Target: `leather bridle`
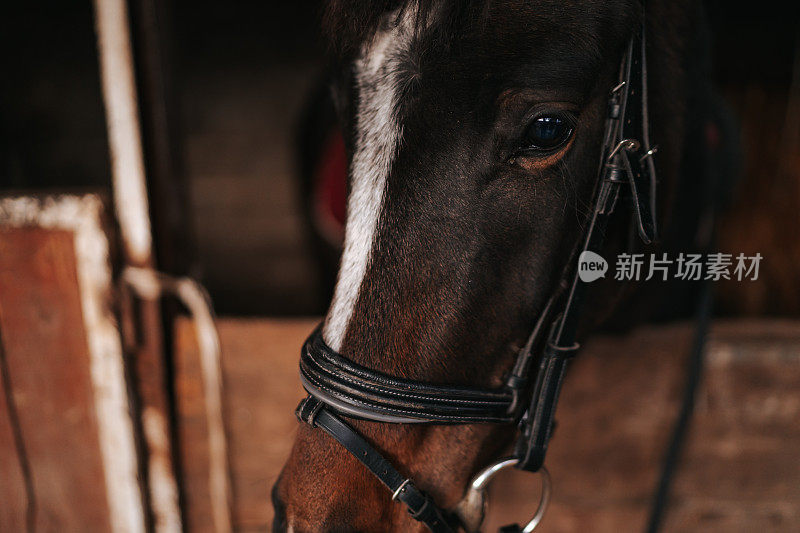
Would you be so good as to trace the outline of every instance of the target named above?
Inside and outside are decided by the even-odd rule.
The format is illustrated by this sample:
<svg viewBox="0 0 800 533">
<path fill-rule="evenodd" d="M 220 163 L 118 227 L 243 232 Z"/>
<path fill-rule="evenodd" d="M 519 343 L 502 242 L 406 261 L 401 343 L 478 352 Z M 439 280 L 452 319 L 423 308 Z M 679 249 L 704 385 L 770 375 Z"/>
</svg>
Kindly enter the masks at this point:
<svg viewBox="0 0 800 533">
<path fill-rule="evenodd" d="M 593 209 L 556 289 L 540 315 L 525 345 L 520 351 L 503 387 L 492 390 L 477 388 L 435 385 L 388 375 L 363 367 L 335 352 L 325 344 L 319 326 L 302 347 L 299 375 L 308 394 L 295 411 L 298 419 L 329 434 L 370 470 L 390 491 L 393 499 L 406 505 L 412 517 L 436 533 L 453 531 L 459 526 L 471 532 L 479 530 L 484 511 L 484 487 L 496 472 L 509 466 L 543 475 L 543 497 L 536 515 L 526 526 L 508 526 L 502 530 L 531 532 L 540 520 L 549 496 L 549 479 L 543 465 L 552 430 L 557 401 L 568 363 L 580 348 L 576 338 L 582 303 L 588 285 L 578 277 L 577 259 L 583 251 L 601 251 L 607 224 L 624 186 L 629 188 L 632 202 L 633 222 L 643 242 L 648 244 L 656 240 L 655 198 L 656 178 L 648 132 L 647 85 L 644 20 L 640 29 L 634 32 L 621 61 L 618 83 L 610 92 L 603 145 L 594 194 Z M 439 424 L 518 423 L 519 433 L 513 456 L 490 465 L 476 477 L 462 503 L 453 511 L 444 511 L 395 468 L 356 431 L 343 421 L 342 417 L 398 424 Z M 534 384 L 530 382 L 531 368 L 538 361 Z"/>
</svg>

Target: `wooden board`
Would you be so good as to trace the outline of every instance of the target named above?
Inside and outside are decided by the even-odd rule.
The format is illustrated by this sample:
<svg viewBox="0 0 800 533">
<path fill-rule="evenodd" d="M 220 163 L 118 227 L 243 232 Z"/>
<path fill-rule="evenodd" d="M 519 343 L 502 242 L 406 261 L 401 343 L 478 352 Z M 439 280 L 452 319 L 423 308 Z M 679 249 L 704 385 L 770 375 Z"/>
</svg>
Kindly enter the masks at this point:
<svg viewBox="0 0 800 533">
<path fill-rule="evenodd" d="M 316 320 L 241 320 L 221 320 L 218 324 L 222 349 L 222 360 L 225 420 L 228 434 L 228 450 L 233 473 L 233 518 L 235 531 L 264 531 L 273 520 L 269 494 L 293 441 L 297 423 L 293 411 L 303 394 L 297 373 L 300 339 L 304 339 L 316 325 Z M 176 389 L 182 478 L 181 483 L 185 500 L 187 530 L 194 532 L 212 531 L 208 485 L 208 460 L 206 419 L 194 326 L 188 321 L 179 321 L 176 330 Z"/>
<path fill-rule="evenodd" d="M 717 329 L 708 358 L 705 383 L 701 391 L 688 446 L 690 450 L 676 481 L 674 504 L 667 524 L 670 531 L 692 530 L 736 532 L 769 531 L 797 531 L 800 523 L 800 326 L 795 322 L 733 323 Z"/>
<path fill-rule="evenodd" d="M 111 274 L 107 240 L 102 223 L 103 203 L 96 195 L 0 198 L 0 348 L 3 399 L 0 403 L 0 467 L 11 475 L 0 477 L 0 507 L 10 506 L 0 514 L 0 531 L 18 531 L 20 521 L 36 531 L 143 531 L 144 520 L 134 440 L 119 336 L 111 307 Z"/>
<path fill-rule="evenodd" d="M 800 322 L 717 322 L 709 345 L 708 364 L 684 461 L 678 473 L 665 531 L 793 531 L 800 519 L 800 359 Z M 554 498 L 540 530 L 550 533 L 643 531 L 662 457 L 678 408 L 685 377 L 684 365 L 693 329 L 689 324 L 643 328 L 627 336 L 598 338 L 590 341 L 574 365 L 565 386 L 558 415 L 558 424 L 547 462 L 554 481 Z M 223 353 L 226 410 L 234 484 L 234 524 L 239 531 L 269 530 L 272 515 L 269 492 L 289 451 L 297 425 L 292 412 L 302 395 L 297 374 L 298 351 L 304 338 L 313 329 L 317 319 L 285 321 L 223 319 L 219 324 Z M 180 389 L 196 397 L 184 397 L 180 420 L 184 478 L 188 504 L 189 524 L 202 523 L 203 500 L 202 447 L 202 414 L 193 410 L 199 391 L 188 369 L 197 362 L 191 324 L 180 323 L 176 335 L 182 370 L 178 376 Z M 511 522 L 524 520 L 537 498 L 538 479 L 525 473 L 503 473 L 491 491 L 492 504 L 486 532 Z"/>
<path fill-rule="evenodd" d="M 98 429 L 95 419 L 87 342 L 83 328 L 72 233 L 38 229 L 3 230 L 0 248 L 0 325 L 13 400 L 18 413 L 21 433 L 30 466 L 36 503 L 36 529 L 75 531 L 82 529 L 105 531 L 110 529 L 109 511 L 105 493 L 102 459 L 99 452 Z"/>
<path fill-rule="evenodd" d="M 3 503 L 0 507 L 0 530 L 7 531 L 22 531 L 27 529 L 29 522 L 33 523 L 32 509 L 30 505 L 30 477 L 27 471 L 27 457 L 19 442 L 19 435 L 14 430 L 18 426 L 17 415 L 7 398 L 13 400 L 10 389 L 5 384 L 8 380 L 8 374 L 2 337 L 0 340 L 0 499 Z"/>
</svg>

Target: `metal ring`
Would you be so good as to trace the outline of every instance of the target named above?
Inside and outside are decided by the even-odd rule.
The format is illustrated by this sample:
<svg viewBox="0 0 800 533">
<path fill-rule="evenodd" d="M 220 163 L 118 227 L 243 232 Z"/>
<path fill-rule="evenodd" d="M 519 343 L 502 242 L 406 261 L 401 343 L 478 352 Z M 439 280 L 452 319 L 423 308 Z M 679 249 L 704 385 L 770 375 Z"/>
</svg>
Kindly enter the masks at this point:
<svg viewBox="0 0 800 533">
<path fill-rule="evenodd" d="M 539 504 L 534 515 L 522 530 L 522 533 L 532 533 L 539 525 L 548 507 L 552 492 L 552 485 L 550 476 L 548 471 L 545 467 L 541 467 L 538 473 L 540 474 L 542 483 L 541 494 Z"/>
<path fill-rule="evenodd" d="M 484 469 L 476 475 L 469 487 L 467 494 L 459 505 L 460 509 L 458 513 L 467 527 L 468 531 L 477 531 L 483 521 L 486 504 L 486 489 L 489 483 L 500 471 L 518 464 L 519 459 L 514 457 L 508 457 L 499 460 Z M 550 500 L 552 491 L 551 478 L 546 468 L 542 467 L 538 472 L 541 477 L 541 494 L 538 506 L 533 516 L 522 529 L 522 533 L 532 533 L 540 523 L 544 515 Z"/>
</svg>

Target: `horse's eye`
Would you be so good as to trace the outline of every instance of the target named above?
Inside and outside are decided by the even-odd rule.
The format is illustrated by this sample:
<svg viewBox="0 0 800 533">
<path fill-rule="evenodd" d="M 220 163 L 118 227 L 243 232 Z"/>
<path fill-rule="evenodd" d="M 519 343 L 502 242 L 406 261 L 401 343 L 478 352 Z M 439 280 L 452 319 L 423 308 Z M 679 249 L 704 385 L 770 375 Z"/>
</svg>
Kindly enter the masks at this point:
<svg viewBox="0 0 800 533">
<path fill-rule="evenodd" d="M 548 113 L 537 116 L 528 127 L 526 131 L 522 148 L 523 152 L 531 151 L 550 152 L 564 145 L 570 138 L 573 132 L 573 121 L 566 115 L 562 113 Z"/>
</svg>

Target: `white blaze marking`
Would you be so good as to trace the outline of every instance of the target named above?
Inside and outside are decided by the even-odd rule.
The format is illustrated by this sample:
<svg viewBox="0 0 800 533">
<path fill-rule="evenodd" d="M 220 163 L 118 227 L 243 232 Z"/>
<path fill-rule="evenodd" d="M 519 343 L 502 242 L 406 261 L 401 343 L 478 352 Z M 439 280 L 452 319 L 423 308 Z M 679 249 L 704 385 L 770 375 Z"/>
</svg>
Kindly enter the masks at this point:
<svg viewBox="0 0 800 533">
<path fill-rule="evenodd" d="M 413 37 L 414 11 L 407 9 L 401 19 L 392 27 L 379 29 L 376 35 L 364 44 L 360 57 L 355 64 L 355 75 L 359 96 L 358 112 L 356 119 L 356 139 L 352 165 L 352 183 L 348 201 L 345 242 L 336 288 L 323 331 L 327 344 L 336 351 L 340 351 L 367 268 L 371 261 L 377 227 L 381 212 L 387 179 L 393 163 L 402 134 L 402 125 L 398 122 L 395 111 L 397 105 L 402 61 L 407 54 Z"/>
</svg>

